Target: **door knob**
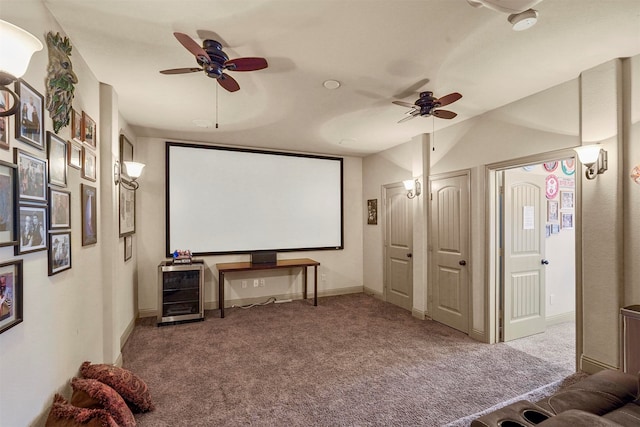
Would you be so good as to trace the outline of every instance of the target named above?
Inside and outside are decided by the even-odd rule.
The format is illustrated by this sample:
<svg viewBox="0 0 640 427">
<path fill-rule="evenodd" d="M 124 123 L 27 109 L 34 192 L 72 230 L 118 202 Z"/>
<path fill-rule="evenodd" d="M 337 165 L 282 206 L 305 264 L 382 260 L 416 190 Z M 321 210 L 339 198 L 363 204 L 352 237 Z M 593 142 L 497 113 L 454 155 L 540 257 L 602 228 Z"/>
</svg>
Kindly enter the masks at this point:
<svg viewBox="0 0 640 427">
<path fill-rule="evenodd" d="M 412 258 L 412 253 L 409 253 L 406 255 L 408 258 Z"/>
<path fill-rule="evenodd" d="M 545 259 L 542 259 L 541 262 L 542 265 L 548 265 L 549 263 L 549 261 Z"/>
<path fill-rule="evenodd" d="M 459 265 L 463 266 L 466 265 L 466 261 L 464 260 L 460 260 L 459 263 Z"/>
</svg>

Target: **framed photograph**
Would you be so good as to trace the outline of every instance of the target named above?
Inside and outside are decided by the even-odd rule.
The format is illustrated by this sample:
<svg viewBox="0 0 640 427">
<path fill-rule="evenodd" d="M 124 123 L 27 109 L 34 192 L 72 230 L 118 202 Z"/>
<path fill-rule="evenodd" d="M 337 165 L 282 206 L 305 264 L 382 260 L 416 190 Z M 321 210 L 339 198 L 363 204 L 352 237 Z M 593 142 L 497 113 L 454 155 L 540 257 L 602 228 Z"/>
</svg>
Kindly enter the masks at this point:
<svg viewBox="0 0 640 427">
<path fill-rule="evenodd" d="M 19 98 L 20 107 L 15 117 L 15 133 L 16 139 L 29 144 L 41 150 L 45 149 L 43 118 L 43 96 L 23 80 L 19 79 L 15 84 L 15 91 Z"/>
<path fill-rule="evenodd" d="M 49 178 L 49 184 L 56 185 L 62 187 L 67 187 L 67 143 L 52 132 L 47 131 Z"/>
<path fill-rule="evenodd" d="M 71 192 L 50 188 L 49 201 L 49 208 L 50 228 L 51 230 L 60 229 L 68 229 L 72 227 L 70 223 L 71 217 L 70 211 L 71 209 L 71 201 L 70 203 Z"/>
<path fill-rule="evenodd" d="M 551 222 L 556 223 L 559 221 L 559 216 L 558 201 L 554 200 L 547 200 L 547 222 Z"/>
<path fill-rule="evenodd" d="M 47 195 L 46 191 L 47 185 L 47 160 L 35 156 L 19 149 L 14 148 L 14 160 L 17 166 L 18 197 L 20 201 L 43 203 L 47 203 Z"/>
<path fill-rule="evenodd" d="M 63 271 L 71 268 L 71 231 L 65 231 L 63 232 L 55 232 L 49 233 L 48 269 L 48 275 L 51 276 Z"/>
<path fill-rule="evenodd" d="M 2 149 L 9 150 L 10 146 L 9 141 L 9 116 L 5 117 L 0 117 L 0 148 Z M 10 108 L 9 103 L 9 95 L 7 91 L 0 91 L 0 112 L 6 111 Z"/>
<path fill-rule="evenodd" d="M 23 290 L 22 271 L 23 261 L 20 259 L 8 262 L 0 263 L 0 333 L 4 332 L 23 321 Z"/>
<path fill-rule="evenodd" d="M 68 156 L 67 160 L 68 166 L 72 167 L 76 169 L 82 169 L 82 146 L 72 141 L 67 141 L 67 156 Z"/>
<path fill-rule="evenodd" d="M 120 157 L 119 159 L 121 167 L 121 171 L 122 177 L 126 180 L 131 181 L 131 179 L 126 173 L 126 169 L 123 165 L 125 161 L 134 161 L 133 152 L 134 147 L 132 143 L 127 139 L 125 135 L 121 134 L 120 137 Z"/>
<path fill-rule="evenodd" d="M 89 150 L 85 147 L 82 147 L 82 177 L 88 180 L 96 181 L 96 154 Z"/>
<path fill-rule="evenodd" d="M 0 161 L 0 247 L 5 246 L 12 246 L 17 244 L 17 240 L 15 236 L 15 227 L 14 220 L 15 204 L 14 190 L 16 175 L 16 165 L 6 162 Z"/>
<path fill-rule="evenodd" d="M 18 210 L 19 214 L 19 242 L 15 249 L 15 254 L 18 255 L 47 249 L 46 233 L 47 215 L 47 208 L 44 206 L 30 205 L 20 205 Z"/>
<path fill-rule="evenodd" d="M 82 141 L 89 145 L 94 149 L 97 147 L 97 129 L 95 121 L 85 112 L 83 110 L 82 115 Z"/>
<path fill-rule="evenodd" d="M 368 211 L 367 220 L 367 224 L 376 225 L 377 225 L 377 199 L 370 199 L 368 200 L 367 201 L 367 213 Z"/>
<path fill-rule="evenodd" d="M 573 209 L 574 207 L 574 192 L 572 191 L 561 191 L 560 193 L 561 209 Z"/>
<path fill-rule="evenodd" d="M 546 224 L 545 229 L 545 237 L 550 237 L 551 233 L 551 229 L 552 225 L 550 224 Z"/>
<path fill-rule="evenodd" d="M 119 188 L 119 237 L 127 236 L 135 233 L 135 191 L 120 185 Z"/>
<path fill-rule="evenodd" d="M 124 261 L 125 261 L 129 260 L 132 256 L 132 236 L 130 235 L 125 237 L 124 242 Z"/>
<path fill-rule="evenodd" d="M 551 234 L 558 234 L 560 231 L 560 224 L 552 224 L 551 227 Z"/>
<path fill-rule="evenodd" d="M 561 221 L 562 227 L 562 229 L 572 229 L 574 228 L 573 219 L 573 213 L 568 213 L 562 212 L 561 215 L 562 223 Z"/>
<path fill-rule="evenodd" d="M 83 123 L 82 118 L 82 114 L 76 110 L 72 108 L 71 115 L 71 135 L 72 139 L 81 142 L 83 141 L 82 132 L 82 127 Z"/>
<path fill-rule="evenodd" d="M 97 243 L 97 191 L 95 187 L 84 184 L 81 184 L 81 207 L 82 229 L 82 246 L 92 245 Z"/>
</svg>

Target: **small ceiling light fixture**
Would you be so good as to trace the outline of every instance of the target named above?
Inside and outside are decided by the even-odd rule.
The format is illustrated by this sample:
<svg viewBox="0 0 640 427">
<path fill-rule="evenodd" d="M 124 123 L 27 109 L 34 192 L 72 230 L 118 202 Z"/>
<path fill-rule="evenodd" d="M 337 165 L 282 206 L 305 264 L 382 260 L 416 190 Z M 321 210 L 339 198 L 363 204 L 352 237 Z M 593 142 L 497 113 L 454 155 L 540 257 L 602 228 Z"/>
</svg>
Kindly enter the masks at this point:
<svg viewBox="0 0 640 427">
<path fill-rule="evenodd" d="M 130 190 L 136 190 L 139 188 L 139 184 L 136 180 L 140 177 L 143 169 L 145 165 L 141 163 L 130 161 L 123 162 L 124 171 L 122 171 L 120 162 L 116 160 L 114 167 L 114 182 L 116 186 L 121 185 Z M 130 180 L 125 178 L 124 174 L 130 178 Z"/>
<path fill-rule="evenodd" d="M 4 111 L 0 111 L 0 117 L 10 116 L 16 113 L 19 109 L 19 100 L 16 94 L 6 86 L 24 75 L 28 67 L 32 55 L 36 52 L 42 50 L 43 46 L 39 39 L 26 31 L 6 21 L 0 20 L 0 92 L 6 92 L 14 98 L 13 107 L 5 106 Z"/>
<path fill-rule="evenodd" d="M 410 200 L 411 199 L 415 198 L 416 196 L 420 196 L 421 192 L 421 185 L 418 179 L 413 180 L 412 178 L 411 180 L 407 180 L 403 181 L 404 186 L 407 191 L 407 196 Z"/>
<path fill-rule="evenodd" d="M 323 86 L 327 89 L 333 90 L 339 88 L 341 85 L 339 81 L 335 80 L 327 80 L 323 82 Z"/>
<path fill-rule="evenodd" d="M 530 28 L 537 23 L 538 13 L 535 9 L 529 9 L 522 12 L 509 15 L 508 20 L 512 25 L 512 29 L 515 31 L 522 31 Z"/>
<path fill-rule="evenodd" d="M 600 174 L 604 173 L 608 168 L 608 160 L 607 152 L 601 148 L 598 144 L 583 146 L 574 148 L 578 156 L 581 163 L 587 168 L 585 173 L 586 179 L 593 180 Z"/>
</svg>

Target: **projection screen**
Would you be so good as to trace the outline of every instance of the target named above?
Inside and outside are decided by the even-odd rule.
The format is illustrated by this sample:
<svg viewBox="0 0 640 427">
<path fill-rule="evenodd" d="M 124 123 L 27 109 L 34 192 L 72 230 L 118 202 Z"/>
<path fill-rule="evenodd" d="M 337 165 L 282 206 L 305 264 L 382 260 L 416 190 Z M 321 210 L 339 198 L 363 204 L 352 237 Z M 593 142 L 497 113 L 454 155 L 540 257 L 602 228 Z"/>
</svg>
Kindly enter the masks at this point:
<svg viewBox="0 0 640 427">
<path fill-rule="evenodd" d="M 180 143 L 166 142 L 166 252 L 168 257 L 176 249 L 190 249 L 194 255 L 210 255 L 228 253 L 246 253 L 263 250 L 287 251 L 343 249 L 343 158 Z"/>
</svg>

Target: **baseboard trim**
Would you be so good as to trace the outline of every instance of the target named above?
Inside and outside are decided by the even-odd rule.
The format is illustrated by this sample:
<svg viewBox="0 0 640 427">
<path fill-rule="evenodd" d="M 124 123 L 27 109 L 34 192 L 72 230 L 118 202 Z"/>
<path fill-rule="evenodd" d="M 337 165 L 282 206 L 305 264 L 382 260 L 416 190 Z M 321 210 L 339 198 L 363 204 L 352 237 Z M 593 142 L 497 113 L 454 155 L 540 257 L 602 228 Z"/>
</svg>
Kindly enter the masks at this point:
<svg viewBox="0 0 640 427">
<path fill-rule="evenodd" d="M 384 301 L 384 296 L 382 292 L 378 292 L 372 289 L 365 287 L 363 287 L 363 293 L 367 295 L 372 296 L 382 301 Z"/>
<path fill-rule="evenodd" d="M 138 312 L 138 318 L 153 317 L 157 317 L 158 312 L 157 311 L 156 309 L 140 309 Z"/>
<path fill-rule="evenodd" d="M 545 323 L 547 327 L 568 322 L 575 322 L 575 311 L 571 311 L 573 312 L 568 312 L 548 317 L 545 318 Z"/>
<path fill-rule="evenodd" d="M 123 366 L 123 357 L 121 351 L 113 364 L 114 366 L 121 367 Z"/>
<path fill-rule="evenodd" d="M 133 318 L 127 326 L 120 339 L 120 350 L 123 350 L 122 349 L 126 343 L 134 329 L 137 316 L 134 316 Z"/>
<path fill-rule="evenodd" d="M 596 360 L 584 355 L 582 355 L 580 359 L 580 370 L 586 373 L 590 374 L 594 374 L 600 371 L 607 370 L 619 370 L 619 368 Z"/>
<path fill-rule="evenodd" d="M 412 315 L 413 317 L 421 320 L 425 320 L 427 317 L 426 313 L 422 310 L 419 310 L 414 308 L 413 310 L 412 308 Z"/>
</svg>

